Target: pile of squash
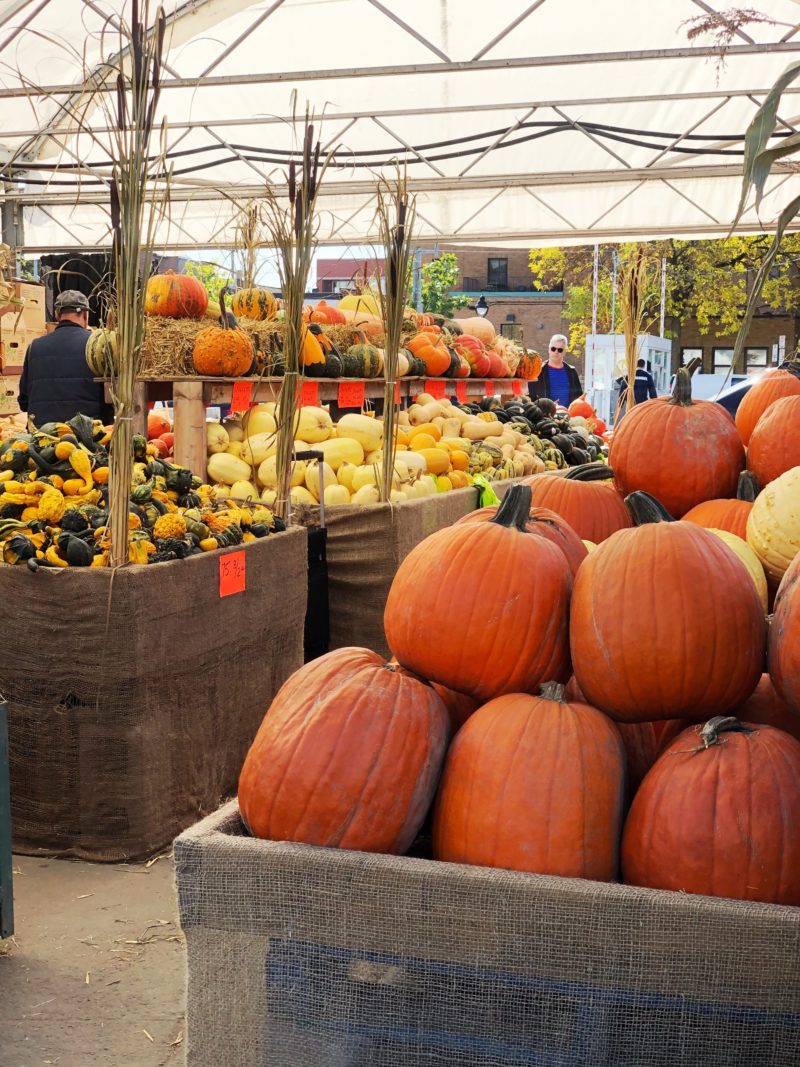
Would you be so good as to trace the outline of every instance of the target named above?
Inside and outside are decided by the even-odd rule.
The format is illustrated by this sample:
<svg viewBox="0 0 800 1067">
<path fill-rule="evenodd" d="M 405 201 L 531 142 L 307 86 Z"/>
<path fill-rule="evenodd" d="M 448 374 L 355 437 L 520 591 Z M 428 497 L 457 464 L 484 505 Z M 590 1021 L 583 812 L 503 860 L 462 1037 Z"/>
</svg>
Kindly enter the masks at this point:
<svg viewBox="0 0 800 1067">
<path fill-rule="evenodd" d="M 0 452 L 0 557 L 5 565 L 26 565 L 31 572 L 43 567 L 104 567 L 109 563 L 108 494 L 110 428 L 79 414 L 67 423 L 50 423 L 28 433 L 19 433 L 3 442 Z M 129 561 L 138 565 L 181 559 L 203 552 L 255 540 L 285 526 L 260 502 L 255 506 L 215 501 L 212 487 L 204 484 L 188 470 L 165 461 L 162 450 L 139 434 L 133 437 L 134 460 L 128 519 L 130 535 Z"/>
<path fill-rule="evenodd" d="M 472 515 L 422 541 L 400 564 L 386 603 L 385 626 L 392 662 L 366 649 L 342 648 L 304 666 L 284 686 L 267 712 L 243 766 L 238 789 L 241 818 L 253 836 L 391 854 L 409 850 L 438 860 L 800 906 L 800 844 L 792 817 L 800 800 L 800 555 L 795 557 L 779 588 L 769 638 L 763 604 L 750 574 L 723 540 L 689 521 L 664 521 L 647 496 L 639 493 L 589 552 L 564 516 L 535 502 L 543 482 L 570 485 L 568 505 L 590 525 L 594 508 L 611 513 L 605 494 L 623 498 L 609 483 L 539 477 L 511 488 L 499 508 Z M 468 624 L 453 626 L 453 611 Z"/>
</svg>

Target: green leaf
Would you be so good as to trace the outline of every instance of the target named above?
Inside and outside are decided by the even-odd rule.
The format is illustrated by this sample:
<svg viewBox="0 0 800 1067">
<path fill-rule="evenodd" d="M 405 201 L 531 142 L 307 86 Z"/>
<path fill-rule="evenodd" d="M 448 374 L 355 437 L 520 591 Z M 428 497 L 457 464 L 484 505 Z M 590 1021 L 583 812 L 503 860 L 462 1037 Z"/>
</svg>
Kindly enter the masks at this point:
<svg viewBox="0 0 800 1067">
<path fill-rule="evenodd" d="M 800 195 L 785 207 L 778 218 L 772 244 L 766 253 L 755 278 L 735 344 L 731 367 L 728 373 L 731 374 L 738 361 L 743 349 L 752 320 L 760 299 L 762 290 L 780 248 L 782 238 L 787 225 L 800 211 Z"/>
<path fill-rule="evenodd" d="M 735 226 L 742 214 L 751 185 L 755 185 L 757 194 L 756 207 L 760 205 L 764 185 L 769 169 L 762 173 L 762 169 L 758 165 L 758 158 L 767 146 L 770 139 L 774 134 L 778 107 L 782 93 L 800 74 L 800 61 L 796 61 L 788 66 L 772 87 L 748 128 L 746 133 L 743 166 L 743 187 L 733 226 Z"/>
</svg>

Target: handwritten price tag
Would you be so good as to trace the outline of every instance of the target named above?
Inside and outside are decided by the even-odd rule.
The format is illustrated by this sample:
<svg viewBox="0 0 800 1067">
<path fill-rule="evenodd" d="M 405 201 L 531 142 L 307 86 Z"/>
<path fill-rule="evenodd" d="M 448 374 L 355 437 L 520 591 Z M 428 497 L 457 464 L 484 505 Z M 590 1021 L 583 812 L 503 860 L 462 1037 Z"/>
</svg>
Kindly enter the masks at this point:
<svg viewBox="0 0 800 1067">
<path fill-rule="evenodd" d="M 243 412 L 248 410 L 251 405 L 251 383 L 248 381 L 238 381 L 233 384 L 231 403 L 231 409 L 233 413 Z"/>
<path fill-rule="evenodd" d="M 425 392 L 426 392 L 435 399 L 443 399 L 446 394 L 445 382 L 440 379 L 426 379 L 425 386 Z"/>
<path fill-rule="evenodd" d="M 523 383 L 519 380 L 514 380 L 512 384 L 513 393 L 517 396 L 523 396 Z"/>
<path fill-rule="evenodd" d="M 467 391 L 466 382 L 462 380 L 458 380 L 456 383 L 456 396 L 459 401 L 464 402 L 467 400 Z"/>
<path fill-rule="evenodd" d="M 485 381 L 485 389 L 484 391 L 486 396 L 494 396 L 495 392 L 495 384 L 491 381 Z"/>
<path fill-rule="evenodd" d="M 344 408 L 363 408 L 365 401 L 365 382 L 354 381 L 352 382 L 340 382 L 338 392 L 338 406 Z"/>
<path fill-rule="evenodd" d="M 246 569 L 245 550 L 241 550 L 222 556 L 219 560 L 219 594 L 220 598 L 245 591 L 246 583 Z"/>
<path fill-rule="evenodd" d="M 319 395 L 318 382 L 306 380 L 303 382 L 300 402 L 302 406 L 319 406 Z"/>
</svg>

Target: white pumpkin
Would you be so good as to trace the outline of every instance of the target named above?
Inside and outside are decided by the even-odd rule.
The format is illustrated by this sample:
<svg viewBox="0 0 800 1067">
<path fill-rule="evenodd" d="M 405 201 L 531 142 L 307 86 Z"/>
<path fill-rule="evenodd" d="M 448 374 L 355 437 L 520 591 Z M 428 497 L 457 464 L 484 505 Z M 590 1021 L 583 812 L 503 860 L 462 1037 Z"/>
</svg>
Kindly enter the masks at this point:
<svg viewBox="0 0 800 1067">
<path fill-rule="evenodd" d="M 341 438 L 337 437 L 320 443 L 316 448 L 323 453 L 325 461 L 334 471 L 338 471 L 344 462 L 354 465 L 361 465 L 364 461 L 364 450 L 360 443 L 350 438 Z"/>
<path fill-rule="evenodd" d="M 214 483 L 222 483 L 230 487 L 238 481 L 249 481 L 251 474 L 251 467 L 242 460 L 223 451 L 215 453 L 208 457 L 207 467 L 209 482 Z"/>
<path fill-rule="evenodd" d="M 345 414 L 339 421 L 337 425 L 338 438 L 348 437 L 358 442 L 367 453 L 378 449 L 382 446 L 383 432 L 383 425 L 381 420 L 358 414 Z"/>
<path fill-rule="evenodd" d="M 301 505 L 315 506 L 318 503 L 311 493 L 303 486 L 297 485 L 290 488 L 290 500 L 293 507 Z"/>
<path fill-rule="evenodd" d="M 267 507 L 274 508 L 277 497 L 277 493 L 275 489 L 265 488 L 261 494 L 261 500 Z"/>
<path fill-rule="evenodd" d="M 275 431 L 270 431 L 248 436 L 242 444 L 241 451 L 241 458 L 252 466 L 257 467 L 266 459 L 276 453 L 277 447 L 277 435 Z"/>
<path fill-rule="evenodd" d="M 265 459 L 258 468 L 258 481 L 262 486 L 277 489 L 277 457 L 273 455 Z M 292 462 L 290 483 L 291 487 L 298 487 L 302 485 L 305 477 L 306 463 L 301 461 Z"/>
<path fill-rule="evenodd" d="M 333 484 L 325 485 L 323 497 L 325 506 L 349 505 L 351 500 L 349 490 L 344 486 L 334 482 Z"/>
<path fill-rule="evenodd" d="M 277 426 L 273 412 L 267 409 L 274 406 L 270 404 L 258 404 L 250 408 L 248 413 L 244 416 L 242 427 L 245 436 L 249 438 L 265 433 L 275 433 Z"/>
<path fill-rule="evenodd" d="M 355 468 L 352 479 L 352 491 L 355 492 L 364 486 L 369 485 L 376 485 L 380 476 L 372 465 L 363 465 Z"/>
<path fill-rule="evenodd" d="M 337 481 L 351 492 L 353 489 L 353 478 L 358 467 L 351 463 L 346 462 L 341 464 L 337 472 Z"/>
<path fill-rule="evenodd" d="M 250 481 L 237 481 L 231 488 L 230 495 L 233 499 L 238 500 L 245 501 L 249 499 L 255 501 L 259 499 L 259 491 Z"/>
<path fill-rule="evenodd" d="M 295 418 L 295 436 L 311 444 L 323 442 L 330 437 L 333 425 L 329 412 L 321 407 L 305 406 L 299 409 Z"/>
<path fill-rule="evenodd" d="M 800 465 L 789 470 L 767 485 L 758 495 L 748 518 L 746 533 L 747 541 L 763 565 L 769 579 L 776 583 L 780 581 L 792 560 L 800 551 Z"/>
<path fill-rule="evenodd" d="M 227 449 L 230 443 L 229 435 L 224 426 L 220 423 L 210 422 L 206 424 L 207 438 L 207 452 L 209 455 L 219 453 L 224 453 Z"/>
<path fill-rule="evenodd" d="M 379 491 L 375 485 L 365 484 L 360 487 L 351 497 L 351 503 L 355 505 L 362 505 L 377 504 L 380 500 Z"/>
<path fill-rule="evenodd" d="M 313 460 L 307 463 L 305 474 L 305 485 L 318 502 L 320 495 L 320 467 L 322 471 L 322 478 L 323 494 L 326 487 L 337 484 L 336 472 L 325 462 L 320 465 L 319 461 Z"/>
</svg>

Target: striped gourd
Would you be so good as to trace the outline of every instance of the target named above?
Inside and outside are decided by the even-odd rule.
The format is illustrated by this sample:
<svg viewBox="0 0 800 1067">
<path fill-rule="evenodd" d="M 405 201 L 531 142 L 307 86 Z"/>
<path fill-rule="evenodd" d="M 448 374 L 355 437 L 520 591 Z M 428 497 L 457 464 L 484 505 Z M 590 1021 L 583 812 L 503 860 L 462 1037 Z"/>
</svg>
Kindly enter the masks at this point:
<svg viewBox="0 0 800 1067">
<path fill-rule="evenodd" d="M 250 288 L 237 291 L 232 298 L 232 311 L 235 316 L 255 320 L 265 320 L 274 318 L 277 310 L 277 303 L 273 294 L 268 289 Z"/>
<path fill-rule="evenodd" d="M 99 329 L 92 332 L 86 344 L 85 355 L 88 367 L 96 377 L 107 377 L 118 372 L 118 360 L 116 334 L 112 331 L 105 329 Z"/>
</svg>

